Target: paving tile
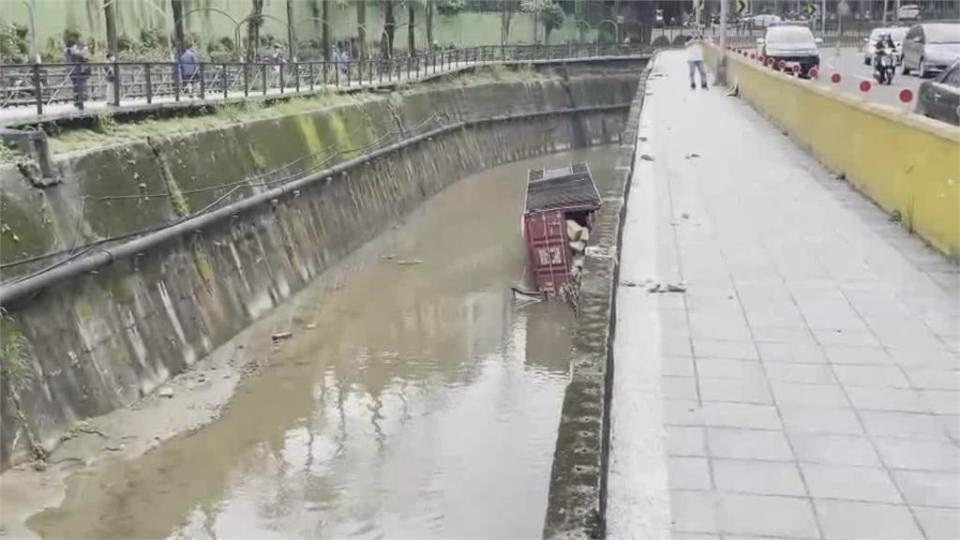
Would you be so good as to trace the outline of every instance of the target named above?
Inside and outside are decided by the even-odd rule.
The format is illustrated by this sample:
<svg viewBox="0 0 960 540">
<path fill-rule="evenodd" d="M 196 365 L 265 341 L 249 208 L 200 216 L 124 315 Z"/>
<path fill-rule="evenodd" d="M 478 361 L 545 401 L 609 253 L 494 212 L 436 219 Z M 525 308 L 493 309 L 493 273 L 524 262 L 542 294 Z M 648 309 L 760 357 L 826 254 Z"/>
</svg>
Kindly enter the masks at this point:
<svg viewBox="0 0 960 540">
<path fill-rule="evenodd" d="M 765 381 L 761 379 L 710 379 L 701 377 L 699 380 L 700 394 L 703 401 L 715 401 L 745 403 L 772 404 L 773 400 Z"/>
<path fill-rule="evenodd" d="M 727 379 L 745 379 L 764 380 L 764 375 L 763 366 L 759 361 L 718 358 L 707 358 L 699 357 L 696 359 L 698 376 L 702 378 Z"/>
<path fill-rule="evenodd" d="M 960 370 L 910 366 L 909 365 L 902 368 L 910 382 L 912 387 L 919 389 L 941 390 L 956 391 L 960 390 Z"/>
<path fill-rule="evenodd" d="M 916 391 L 908 389 L 871 388 L 857 387 L 849 387 L 846 392 L 855 408 L 865 410 L 895 411 L 906 412 L 929 412 L 930 407 L 922 400 Z"/>
<path fill-rule="evenodd" d="M 714 459 L 712 464 L 718 491 L 759 494 L 805 496 L 806 491 L 798 469 L 795 463 L 778 463 L 750 460 L 738 460 Z"/>
<path fill-rule="evenodd" d="M 899 437 L 917 440 L 942 441 L 947 439 L 945 430 L 935 415 L 927 413 L 912 413 L 885 411 L 861 411 L 860 415 L 867 432 L 876 437 Z"/>
<path fill-rule="evenodd" d="M 953 472 L 960 472 L 960 450 L 954 444 L 946 442 L 924 441 L 917 441 L 905 439 L 874 438 L 874 444 L 887 467 L 895 469 L 902 469 Z"/>
<path fill-rule="evenodd" d="M 931 411 L 940 414 L 960 415 L 960 392 L 949 391 L 945 390 L 919 390 L 918 392 Z"/>
<path fill-rule="evenodd" d="M 848 406 L 848 402 L 841 388 L 836 385 L 821 385 L 777 382 L 770 384 L 776 401 L 779 405 L 796 404 L 825 408 L 830 407 L 838 408 Z"/>
<path fill-rule="evenodd" d="M 824 347 L 835 346 L 866 347 L 879 347 L 881 344 L 870 330 L 851 328 L 836 328 L 830 327 L 822 328 L 818 328 L 811 322 L 812 332 L 816 340 Z"/>
<path fill-rule="evenodd" d="M 762 429 L 778 429 L 782 427 L 776 408 L 771 405 L 749 404 L 717 402 L 707 402 L 702 405 L 701 413 L 704 425 L 720 427 L 736 427 Z"/>
<path fill-rule="evenodd" d="M 712 457 L 738 459 L 751 459 L 777 461 L 793 461 L 793 456 L 786 438 L 782 432 L 744 429 L 707 428 L 708 451 Z"/>
<path fill-rule="evenodd" d="M 751 341 L 736 341 L 694 338 L 693 343 L 694 351 L 697 357 L 709 357 L 754 360 L 758 359 L 755 344 Z"/>
<path fill-rule="evenodd" d="M 661 379 L 661 391 L 664 399 L 694 400 L 698 399 L 696 379 L 692 377 L 662 376 Z"/>
<path fill-rule="evenodd" d="M 868 365 L 890 365 L 894 364 L 894 360 L 886 349 L 878 346 L 867 347 L 863 346 L 851 346 L 829 345 L 824 347 L 824 352 L 830 363 L 835 364 Z"/>
<path fill-rule="evenodd" d="M 864 433 L 855 412 L 849 408 L 825 408 L 811 407 L 801 404 L 783 404 L 778 407 L 786 430 L 792 433 L 813 433 L 858 435 Z"/>
<path fill-rule="evenodd" d="M 826 540 L 924 540 L 923 536 L 907 506 L 884 504 L 828 500 L 814 500 L 816 509 Z"/>
<path fill-rule="evenodd" d="M 935 415 L 934 417 L 936 421 L 944 430 L 951 439 L 956 443 L 960 443 L 960 415 Z"/>
<path fill-rule="evenodd" d="M 960 359 L 956 353 L 944 349 L 898 348 L 888 348 L 887 352 L 895 362 L 903 366 L 932 367 L 937 367 L 947 369 L 956 369 L 960 363 Z"/>
<path fill-rule="evenodd" d="M 676 456 L 706 456 L 705 437 L 705 430 L 701 427 L 675 426 L 666 426 L 667 447 L 669 455 Z"/>
<path fill-rule="evenodd" d="M 822 364 L 827 362 L 827 359 L 820 347 L 816 342 L 810 341 L 801 341 L 799 342 L 777 343 L 757 343 L 757 347 L 760 353 L 760 358 L 766 362 L 780 362 L 803 363 Z"/>
<path fill-rule="evenodd" d="M 721 532 L 750 535 L 803 538 L 819 538 L 816 521 L 810 501 L 806 499 L 788 497 L 733 494 L 719 494 L 720 505 L 719 516 Z"/>
<path fill-rule="evenodd" d="M 752 333 L 755 341 L 762 342 L 792 343 L 805 341 L 815 343 L 812 335 L 805 326 L 773 326 L 751 325 Z"/>
<path fill-rule="evenodd" d="M 718 532 L 716 510 L 715 495 L 711 492 L 681 491 L 671 491 L 670 498 L 672 523 L 674 531 L 687 532 L 700 532 L 713 533 Z"/>
<path fill-rule="evenodd" d="M 712 534 L 696 533 L 692 533 L 674 532 L 671 536 L 671 540 L 720 540 L 719 535 Z"/>
<path fill-rule="evenodd" d="M 920 506 L 935 506 L 955 508 L 960 508 L 960 475 L 952 473 L 895 470 L 891 472 L 894 480 L 902 492 L 904 497 L 909 504 Z"/>
<path fill-rule="evenodd" d="M 661 338 L 661 354 L 668 356 L 677 356 L 692 357 L 693 354 L 689 338 L 680 336 L 662 337 Z"/>
<path fill-rule="evenodd" d="M 860 466 L 867 467 L 881 467 L 882 464 L 870 440 L 865 437 L 844 435 L 789 433 L 788 435 L 798 461 L 823 464 Z"/>
<path fill-rule="evenodd" d="M 929 540 L 957 540 L 960 536 L 960 512 L 954 509 L 919 507 L 912 507 L 913 512 L 919 522 L 921 527 Z"/>
<path fill-rule="evenodd" d="M 667 356 L 662 359 L 661 373 L 665 376 L 677 376 L 690 377 L 694 376 L 693 358 L 689 357 L 677 357 Z"/>
<path fill-rule="evenodd" d="M 901 498 L 887 471 L 883 469 L 801 463 L 801 467 L 811 495 L 815 498 L 843 499 L 873 502 L 902 503 Z"/>
<path fill-rule="evenodd" d="M 669 486 L 671 490 L 707 490 L 712 489 L 709 470 L 706 458 L 692 457 L 670 457 L 668 460 L 668 472 Z"/>
<path fill-rule="evenodd" d="M 836 376 L 844 386 L 850 386 L 893 388 L 906 388 L 910 386 L 908 381 L 898 366 L 865 365 L 834 365 L 833 369 Z"/>
<path fill-rule="evenodd" d="M 768 377 L 771 382 L 789 382 L 813 384 L 836 384 L 836 379 L 830 366 L 826 365 L 789 363 L 785 362 L 765 362 L 764 368 Z"/>
<path fill-rule="evenodd" d="M 703 421 L 701 408 L 698 402 L 694 400 L 683 400 L 663 399 L 663 420 L 665 425 L 681 425 L 694 426 L 703 425 Z"/>
</svg>

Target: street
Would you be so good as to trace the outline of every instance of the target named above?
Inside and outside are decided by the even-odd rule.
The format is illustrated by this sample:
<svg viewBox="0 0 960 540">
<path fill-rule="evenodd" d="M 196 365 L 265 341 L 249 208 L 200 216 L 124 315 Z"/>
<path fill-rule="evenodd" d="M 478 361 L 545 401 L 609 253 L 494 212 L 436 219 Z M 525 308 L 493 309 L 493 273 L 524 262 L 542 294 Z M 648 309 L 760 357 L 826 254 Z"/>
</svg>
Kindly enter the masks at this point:
<svg viewBox="0 0 960 540">
<path fill-rule="evenodd" d="M 819 79 L 821 83 L 837 87 L 847 93 L 861 96 L 868 100 L 897 107 L 907 107 L 912 111 L 915 106 L 917 91 L 922 81 L 918 76 L 903 76 L 901 69 L 897 67 L 892 86 L 879 85 L 873 77 L 873 67 L 864 64 L 863 54 L 860 50 L 852 48 L 843 48 L 838 50 L 831 48 L 822 48 L 821 53 L 821 74 Z M 898 99 L 900 92 L 905 88 L 911 90 L 914 98 L 906 105 Z M 862 92 L 859 88 L 860 83 L 865 80 L 871 82 L 870 91 Z M 842 81 L 838 84 L 831 83 L 830 78 L 833 73 L 839 73 Z"/>
</svg>

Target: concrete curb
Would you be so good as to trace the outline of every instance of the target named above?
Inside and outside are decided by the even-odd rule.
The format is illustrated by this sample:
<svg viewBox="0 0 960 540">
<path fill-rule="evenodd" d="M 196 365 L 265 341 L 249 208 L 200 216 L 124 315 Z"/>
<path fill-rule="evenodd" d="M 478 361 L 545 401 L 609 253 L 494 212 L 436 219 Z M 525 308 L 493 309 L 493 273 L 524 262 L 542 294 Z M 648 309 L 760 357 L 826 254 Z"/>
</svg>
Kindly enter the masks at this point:
<svg viewBox="0 0 960 540">
<path fill-rule="evenodd" d="M 604 205 L 597 214 L 591 249 L 592 255 L 587 258 L 578 315 L 578 321 L 570 355 L 571 379 L 565 392 L 551 476 L 548 505 L 542 537 L 551 539 L 600 538 L 605 537 L 606 481 L 609 451 L 610 409 L 613 372 L 612 351 L 616 318 L 615 294 L 619 271 L 618 261 L 626 209 L 626 196 L 629 190 L 636 150 L 635 144 L 646 88 L 645 84 L 652 67 L 651 62 L 641 75 L 636 94 L 632 101 L 617 157 L 614 183 L 603 193 Z"/>
</svg>

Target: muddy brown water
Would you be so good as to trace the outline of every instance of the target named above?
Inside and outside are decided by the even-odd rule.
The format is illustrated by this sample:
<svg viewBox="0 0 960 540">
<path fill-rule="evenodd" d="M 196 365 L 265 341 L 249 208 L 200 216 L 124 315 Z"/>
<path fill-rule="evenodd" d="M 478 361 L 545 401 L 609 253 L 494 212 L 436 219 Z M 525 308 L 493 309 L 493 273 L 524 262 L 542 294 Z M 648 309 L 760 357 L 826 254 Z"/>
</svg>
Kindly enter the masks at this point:
<svg viewBox="0 0 960 540">
<path fill-rule="evenodd" d="M 524 254 L 519 232 L 520 207 L 527 168 L 588 160 L 600 184 L 611 178 L 615 150 L 606 147 L 551 155 L 495 168 L 461 180 L 422 206 L 400 226 L 382 235 L 290 300 L 296 305 L 284 320 L 270 321 L 274 329 L 292 329 L 293 336 L 255 360 L 260 367 L 242 382 L 219 419 L 194 432 L 170 439 L 138 459 L 109 461 L 71 476 L 62 505 L 33 516 L 27 524 L 44 538 L 539 538 L 544 517 L 551 465 L 564 388 L 568 379 L 568 352 L 573 315 L 567 306 L 549 303 L 520 307 L 511 298 L 510 286 L 523 271 Z"/>
</svg>

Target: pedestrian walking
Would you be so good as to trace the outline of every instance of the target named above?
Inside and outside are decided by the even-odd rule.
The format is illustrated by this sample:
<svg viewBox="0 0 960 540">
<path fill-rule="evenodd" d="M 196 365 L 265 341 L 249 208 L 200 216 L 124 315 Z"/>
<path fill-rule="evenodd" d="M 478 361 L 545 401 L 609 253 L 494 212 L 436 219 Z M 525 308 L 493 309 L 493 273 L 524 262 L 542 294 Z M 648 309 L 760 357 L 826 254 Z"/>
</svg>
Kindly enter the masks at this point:
<svg viewBox="0 0 960 540">
<path fill-rule="evenodd" d="M 87 81 L 90 75 L 90 69 L 84 46 L 78 41 L 73 39 L 69 39 L 64 50 L 65 63 L 71 66 L 67 76 L 71 81 L 73 90 L 74 104 L 78 109 L 83 110 L 86 97 L 86 91 Z"/>
<path fill-rule="evenodd" d="M 106 58 L 106 63 L 103 70 L 106 83 L 105 88 L 106 86 L 105 98 L 109 106 L 110 105 L 118 105 L 114 101 L 117 81 L 116 64 L 115 66 L 116 58 L 113 53 L 109 53 Z"/>
<path fill-rule="evenodd" d="M 705 71 L 703 65 L 703 43 L 701 34 L 696 34 L 686 42 L 686 50 L 688 63 L 690 84 L 690 89 L 696 89 L 696 85 L 695 72 L 699 72 L 701 88 L 706 89 L 708 88 Z"/>
<path fill-rule="evenodd" d="M 196 55 L 192 48 L 192 44 L 187 44 L 184 51 L 181 55 L 178 62 L 181 88 L 185 93 L 192 94 L 192 84 L 198 70 L 198 60 Z"/>
</svg>

